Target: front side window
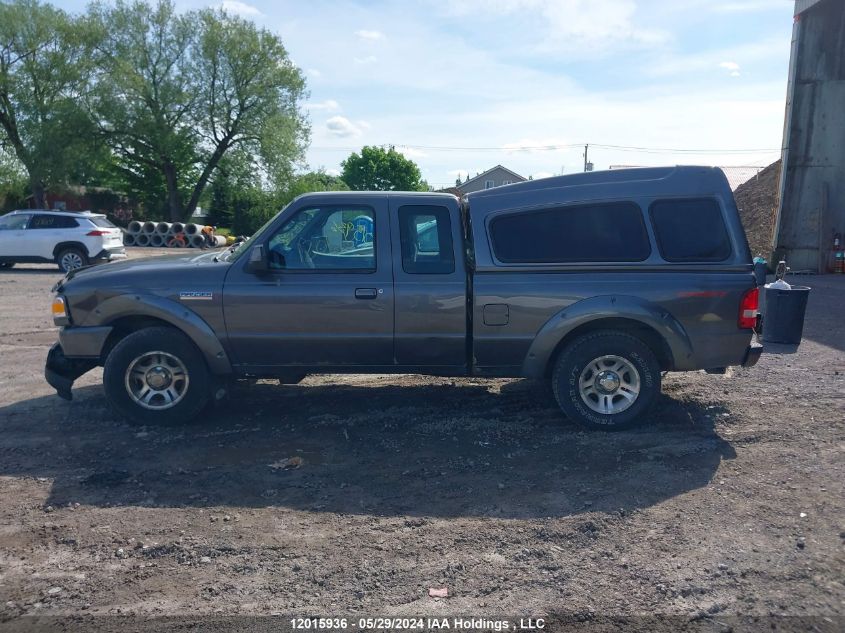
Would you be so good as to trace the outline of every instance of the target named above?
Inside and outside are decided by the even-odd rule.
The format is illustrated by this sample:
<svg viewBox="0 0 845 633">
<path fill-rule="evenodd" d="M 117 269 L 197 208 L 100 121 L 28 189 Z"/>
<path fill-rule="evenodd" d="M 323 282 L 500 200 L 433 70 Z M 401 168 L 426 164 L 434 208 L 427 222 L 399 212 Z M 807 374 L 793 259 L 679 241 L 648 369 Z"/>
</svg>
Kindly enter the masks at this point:
<svg viewBox="0 0 845 633">
<path fill-rule="evenodd" d="M 30 217 L 29 215 L 12 215 L 0 218 L 0 230 L 22 230 L 26 227 L 27 221 Z"/>
<path fill-rule="evenodd" d="M 369 207 L 327 206 L 302 209 L 289 219 L 269 240 L 269 267 L 274 270 L 374 271 L 376 267 L 375 252 L 375 212 Z"/>
<path fill-rule="evenodd" d="M 526 212 L 512 213 L 493 218 L 490 225 L 491 240 L 496 258 L 503 263 L 641 262 L 650 257 L 651 247 L 640 207 L 632 202 L 614 202 L 566 206 Z"/>
<path fill-rule="evenodd" d="M 718 203 L 714 199 L 657 200 L 650 206 L 650 216 L 661 255 L 667 262 L 721 262 L 729 258 L 732 251 L 730 241 Z"/>
<path fill-rule="evenodd" d="M 398 211 L 403 271 L 412 274 L 449 274 L 455 272 L 455 263 L 449 212 L 447 208 L 440 206 L 407 205 L 400 207 Z"/>
</svg>

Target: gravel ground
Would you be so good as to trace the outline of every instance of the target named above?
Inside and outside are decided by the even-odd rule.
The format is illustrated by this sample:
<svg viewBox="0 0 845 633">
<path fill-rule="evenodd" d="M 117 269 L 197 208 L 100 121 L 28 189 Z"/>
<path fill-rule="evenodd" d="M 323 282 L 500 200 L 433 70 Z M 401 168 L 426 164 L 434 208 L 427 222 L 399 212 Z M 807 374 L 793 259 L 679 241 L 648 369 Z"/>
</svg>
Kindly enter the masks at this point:
<svg viewBox="0 0 845 633">
<path fill-rule="evenodd" d="M 237 621 L 220 617 L 266 615 L 543 617 L 548 631 L 574 626 L 599 630 L 679 630 L 699 625 L 695 630 L 843 630 L 845 599 L 845 511 L 843 443 L 845 420 L 845 277 L 814 277 L 804 342 L 796 355 L 765 354 L 757 367 L 720 376 L 692 373 L 667 375 L 663 395 L 646 428 L 618 434 L 584 433 L 561 417 L 545 384 L 519 380 L 442 379 L 413 376 L 314 376 L 293 387 L 261 382 L 240 387 L 230 401 L 195 423 L 178 428 L 132 427 L 114 416 L 105 403 L 98 369 L 79 380 L 72 404 L 57 398 L 42 378 L 44 357 L 57 334 L 49 319 L 50 288 L 60 276 L 50 267 L 22 266 L 0 273 L 0 581 L 0 630 L 107 629 L 147 623 L 149 630 L 182 626 L 183 620 L 147 619 L 163 616 L 201 617 L 199 630 L 222 629 Z M 431 598 L 428 589 L 446 587 L 448 598 Z M 129 614 L 144 617 L 116 621 L 108 616 Z M 132 256 L 151 255 L 152 249 L 132 249 Z"/>
</svg>

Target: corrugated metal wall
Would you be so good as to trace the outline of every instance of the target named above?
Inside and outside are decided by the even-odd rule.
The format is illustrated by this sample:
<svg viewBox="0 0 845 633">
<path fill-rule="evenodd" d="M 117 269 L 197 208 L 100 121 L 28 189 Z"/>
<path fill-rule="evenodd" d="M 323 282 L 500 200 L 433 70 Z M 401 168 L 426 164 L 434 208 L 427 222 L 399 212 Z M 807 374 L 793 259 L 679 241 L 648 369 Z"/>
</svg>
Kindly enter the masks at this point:
<svg viewBox="0 0 845 633">
<path fill-rule="evenodd" d="M 841 0 L 820 0 L 799 14 L 796 26 L 789 90 L 783 154 L 784 164 L 781 199 L 775 237 L 776 251 L 783 251 L 792 270 L 826 270 L 832 263 L 833 234 L 838 232 L 845 237 L 845 2 Z M 795 12 L 808 3 L 798 1 Z"/>
</svg>

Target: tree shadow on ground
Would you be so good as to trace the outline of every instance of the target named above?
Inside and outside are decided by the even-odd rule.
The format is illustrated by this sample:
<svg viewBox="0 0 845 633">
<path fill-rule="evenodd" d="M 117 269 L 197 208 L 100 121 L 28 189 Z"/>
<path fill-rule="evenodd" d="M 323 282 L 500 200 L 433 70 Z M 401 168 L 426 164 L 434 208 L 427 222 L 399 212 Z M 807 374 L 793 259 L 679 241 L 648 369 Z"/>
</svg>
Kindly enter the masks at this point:
<svg viewBox="0 0 845 633">
<path fill-rule="evenodd" d="M 68 505 L 171 507 L 214 506 L 254 507 L 279 506 L 309 511 L 390 516 L 412 516 L 527 518 L 572 515 L 589 511 L 628 511 L 649 506 L 708 484 L 722 459 L 733 459 L 735 452 L 714 430 L 713 418 L 723 410 L 707 403 L 662 396 L 646 427 L 621 433 L 585 432 L 561 417 L 546 384 L 527 381 L 469 384 L 420 378 L 417 385 L 308 384 L 282 387 L 260 384 L 237 391 L 229 404 L 209 412 L 200 421 L 177 427 L 133 427 L 116 418 L 108 408 L 100 386 L 77 389 L 73 404 L 51 396 L 30 399 L 0 409 L 0 475 L 50 478 L 53 486 L 45 505 Z"/>
</svg>

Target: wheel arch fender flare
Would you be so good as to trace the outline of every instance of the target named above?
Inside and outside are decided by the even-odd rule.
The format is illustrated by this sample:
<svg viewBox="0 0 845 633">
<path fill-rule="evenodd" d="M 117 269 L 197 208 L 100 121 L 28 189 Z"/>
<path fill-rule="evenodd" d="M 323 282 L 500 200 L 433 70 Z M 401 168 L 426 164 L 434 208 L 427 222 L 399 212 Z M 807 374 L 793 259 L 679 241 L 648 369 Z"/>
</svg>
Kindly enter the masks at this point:
<svg viewBox="0 0 845 633">
<path fill-rule="evenodd" d="M 559 311 L 546 321 L 537 333 L 524 359 L 522 372 L 525 377 L 544 377 L 549 364 L 561 344 L 573 331 L 582 326 L 603 320 L 620 320 L 630 321 L 649 328 L 659 335 L 666 346 L 672 368 L 682 368 L 688 364 L 693 352 L 691 341 L 683 325 L 667 310 L 656 304 L 637 297 L 625 295 L 603 295 L 580 300 Z"/>
<path fill-rule="evenodd" d="M 130 317 L 150 317 L 164 322 L 183 332 L 197 347 L 205 359 L 211 372 L 217 375 L 223 375 L 232 373 L 231 363 L 223 346 L 213 329 L 199 315 L 182 305 L 170 299 L 154 295 L 131 293 L 110 298 L 99 304 L 95 313 L 98 323 L 88 323 L 84 325 L 109 325 L 123 318 Z"/>
<path fill-rule="evenodd" d="M 69 248 L 73 248 L 81 251 L 87 257 L 91 256 L 86 245 L 84 243 L 77 241 L 63 241 L 55 245 L 53 249 L 53 259 L 57 258 L 60 252 Z"/>
</svg>

